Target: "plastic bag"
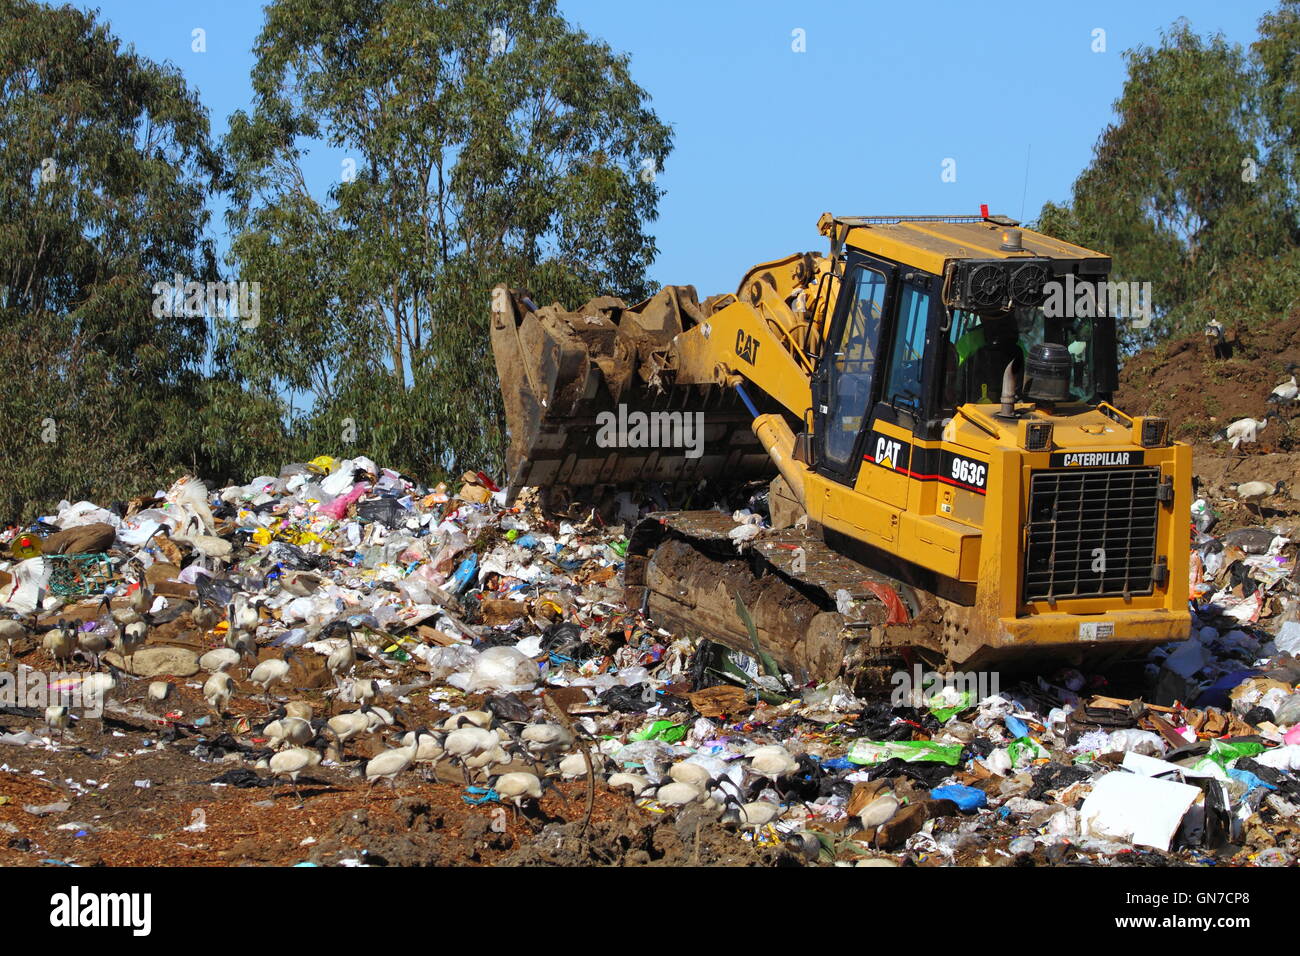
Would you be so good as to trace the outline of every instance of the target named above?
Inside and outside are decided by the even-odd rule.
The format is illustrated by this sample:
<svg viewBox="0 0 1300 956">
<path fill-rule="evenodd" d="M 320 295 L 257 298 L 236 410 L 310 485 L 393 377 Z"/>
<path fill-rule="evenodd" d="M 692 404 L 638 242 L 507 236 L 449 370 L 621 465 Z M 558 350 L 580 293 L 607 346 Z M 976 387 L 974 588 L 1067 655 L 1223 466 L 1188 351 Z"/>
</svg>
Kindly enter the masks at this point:
<svg viewBox="0 0 1300 956">
<path fill-rule="evenodd" d="M 493 647 L 482 652 L 476 661 L 471 672 L 468 686 L 471 691 L 492 690 L 510 692 L 529 690 L 535 687 L 539 681 L 539 669 L 533 661 L 512 647 Z"/>
<path fill-rule="evenodd" d="M 863 765 L 872 765 L 896 758 L 908 762 L 940 762 L 955 766 L 960 763 L 962 749 L 961 745 L 950 745 L 938 744 L 931 741 L 892 741 L 878 742 L 863 740 L 857 740 L 847 755 L 847 759 L 856 764 Z"/>
</svg>

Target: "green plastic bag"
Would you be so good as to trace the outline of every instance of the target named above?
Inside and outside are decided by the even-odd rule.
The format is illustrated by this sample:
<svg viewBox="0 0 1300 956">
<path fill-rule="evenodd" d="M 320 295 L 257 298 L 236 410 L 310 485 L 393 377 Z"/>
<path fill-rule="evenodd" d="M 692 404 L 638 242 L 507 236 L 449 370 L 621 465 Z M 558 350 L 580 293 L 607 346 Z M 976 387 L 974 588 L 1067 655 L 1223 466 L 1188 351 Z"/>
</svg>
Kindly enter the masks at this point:
<svg viewBox="0 0 1300 956">
<path fill-rule="evenodd" d="M 687 730 L 684 726 L 668 720 L 657 720 L 641 730 L 629 735 L 629 740 L 643 740 L 658 739 L 670 744 L 679 742 L 686 736 Z"/>
<path fill-rule="evenodd" d="M 1048 752 L 1035 740 L 1031 737 L 1026 736 L 1015 739 L 1008 744 L 1007 749 L 1013 767 L 1021 767 L 1021 757 L 1025 758 L 1025 763 L 1029 763 L 1036 759 L 1048 757 Z"/>
<path fill-rule="evenodd" d="M 1199 769 L 1202 765 L 1210 761 L 1221 769 L 1226 771 L 1231 764 L 1240 758 L 1254 756 L 1262 752 L 1266 749 L 1263 744 L 1249 741 L 1231 742 L 1226 742 L 1214 738 L 1210 742 L 1210 751 L 1196 765 L 1194 769 Z"/>
<path fill-rule="evenodd" d="M 896 758 L 909 762 L 939 762 L 957 766 L 961 761 L 962 744 L 947 745 L 937 744 L 931 741 L 892 741 L 878 742 L 857 740 L 846 756 L 849 761 L 861 765 L 872 765 Z"/>
<path fill-rule="evenodd" d="M 969 691 L 963 691 L 957 704 L 950 706 L 943 706 L 944 700 L 943 695 L 935 695 L 928 701 L 929 711 L 941 724 L 946 722 L 960 712 L 969 708 L 974 703 L 974 694 Z"/>
</svg>

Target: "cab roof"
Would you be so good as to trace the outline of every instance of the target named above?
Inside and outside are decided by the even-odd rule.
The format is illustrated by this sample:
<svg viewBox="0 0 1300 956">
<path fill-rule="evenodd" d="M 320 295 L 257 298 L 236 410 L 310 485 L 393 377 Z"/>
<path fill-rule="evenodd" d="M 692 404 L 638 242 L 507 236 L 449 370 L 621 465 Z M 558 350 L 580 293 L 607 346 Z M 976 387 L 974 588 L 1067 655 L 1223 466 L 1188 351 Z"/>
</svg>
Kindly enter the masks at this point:
<svg viewBox="0 0 1300 956">
<path fill-rule="evenodd" d="M 1109 256 L 1021 227 L 1017 221 L 1001 216 L 879 216 L 841 217 L 825 213 L 819 221 L 819 230 L 832 239 L 833 245 L 843 244 L 880 257 L 918 267 L 941 276 L 948 261 L 960 259 L 992 259 L 1047 258 L 1058 260 L 1057 272 L 1072 271 L 1085 275 L 1109 274 L 1111 263 Z M 1011 251 L 1000 248 L 1007 233 L 1013 230 L 1020 232 L 1020 251 Z"/>
</svg>

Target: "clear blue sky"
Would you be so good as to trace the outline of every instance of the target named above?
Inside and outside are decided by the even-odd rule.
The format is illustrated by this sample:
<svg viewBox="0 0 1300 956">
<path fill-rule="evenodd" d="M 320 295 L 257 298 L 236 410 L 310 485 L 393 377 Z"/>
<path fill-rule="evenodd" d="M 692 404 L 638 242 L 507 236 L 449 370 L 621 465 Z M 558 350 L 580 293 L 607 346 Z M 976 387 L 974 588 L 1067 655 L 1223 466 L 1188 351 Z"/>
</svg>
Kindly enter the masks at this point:
<svg viewBox="0 0 1300 956">
<path fill-rule="evenodd" d="M 632 2 L 621 0 L 559 0 L 568 19 L 631 56 L 633 77 L 650 93 L 655 110 L 674 127 L 675 148 L 658 180 L 666 190 L 654 230 L 661 251 L 651 273 L 661 283 L 696 284 L 702 295 L 732 290 L 748 266 L 798 250 L 824 248 L 814 226 L 819 213 L 974 213 L 983 202 L 995 212 L 1031 219 L 1046 200 L 1064 200 L 1111 114 L 1125 75 L 1122 50 L 1158 42 L 1159 32 L 1184 15 L 1199 33 L 1223 32 L 1231 42 L 1250 44 L 1260 16 L 1276 4 L 1259 0 L 1158 0 L 1023 4 L 936 0 L 930 2 L 719 0 Z M 262 23 L 261 4 L 248 0 L 103 0 L 96 6 L 118 35 L 147 57 L 177 64 L 211 111 L 214 133 L 223 134 L 230 112 L 250 105 L 251 48 Z M 322 194 L 339 174 L 341 156 L 321 148 L 307 169 Z M 205 29 L 207 52 L 191 52 L 191 30 Z M 956 182 L 941 181 L 944 159 L 956 160 Z M 227 245 L 223 220 L 215 215 L 213 230 L 223 251 Z M 1105 52 L 1093 52 L 1095 29 L 1105 30 Z M 796 30 L 803 31 L 805 52 L 795 52 Z"/>
</svg>

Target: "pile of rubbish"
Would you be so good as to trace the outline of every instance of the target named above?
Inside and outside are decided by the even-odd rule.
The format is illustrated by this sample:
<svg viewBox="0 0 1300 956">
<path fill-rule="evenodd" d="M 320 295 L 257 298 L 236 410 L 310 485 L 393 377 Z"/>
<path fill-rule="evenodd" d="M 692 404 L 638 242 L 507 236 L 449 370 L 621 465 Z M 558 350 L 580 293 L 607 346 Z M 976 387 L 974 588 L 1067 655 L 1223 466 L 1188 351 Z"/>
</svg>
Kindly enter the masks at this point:
<svg viewBox="0 0 1300 956">
<path fill-rule="evenodd" d="M 24 664 L 43 663 L 41 637 L 61 627 L 75 627 L 76 654 L 98 668 L 99 657 L 137 678 L 167 677 L 206 691 L 205 673 L 239 672 L 244 654 L 275 660 L 291 649 L 328 669 L 323 692 L 333 707 L 357 704 L 378 734 L 396 733 L 413 758 L 400 771 L 426 760 L 410 712 L 434 729 L 427 762 L 454 761 L 437 780 L 463 788 L 467 804 L 528 803 L 531 782 L 504 784 L 521 760 L 541 781 L 574 780 L 625 792 L 650 814 L 697 813 L 735 830 L 735 839 L 783 847 L 808 862 L 871 865 L 1002 865 L 1013 862 L 1291 864 L 1300 852 L 1300 607 L 1289 597 L 1296 554 L 1289 541 L 1260 528 L 1200 540 L 1193 552 L 1194 620 L 1191 639 L 1156 651 L 1147 663 L 1149 699 L 1108 696 L 1104 680 L 1067 669 L 1004 689 L 920 670 L 898 675 L 892 698 L 860 700 L 842 682 L 800 687 L 755 645 L 751 655 L 665 631 L 625 604 L 620 580 L 630 527 L 546 517 L 527 493 L 511 504 L 487 474 L 466 473 L 456 487 L 428 487 L 364 458 L 322 458 L 215 491 L 188 477 L 157 495 L 111 506 L 65 502 L 54 515 L 0 536 L 7 559 L 0 567 L 0 655 L 31 640 Z M 306 746 L 287 727 L 210 715 L 175 704 L 166 717 L 198 737 L 195 756 L 243 747 L 252 769 L 277 771 L 269 750 Z M 0 706 L 0 743 L 58 749 L 54 733 L 13 732 L 14 709 Z M 473 752 L 456 750 L 451 734 L 470 727 L 489 732 L 489 743 Z M 143 647 L 119 645 L 133 606 L 148 630 Z M 323 765 L 353 762 L 343 745 Z M 738 527 L 761 535 L 760 524 L 740 514 Z M 308 738 L 323 730 L 322 718 L 308 717 Z M 295 689 L 288 679 L 263 694 Z"/>
</svg>

